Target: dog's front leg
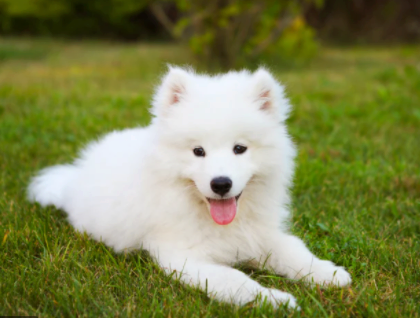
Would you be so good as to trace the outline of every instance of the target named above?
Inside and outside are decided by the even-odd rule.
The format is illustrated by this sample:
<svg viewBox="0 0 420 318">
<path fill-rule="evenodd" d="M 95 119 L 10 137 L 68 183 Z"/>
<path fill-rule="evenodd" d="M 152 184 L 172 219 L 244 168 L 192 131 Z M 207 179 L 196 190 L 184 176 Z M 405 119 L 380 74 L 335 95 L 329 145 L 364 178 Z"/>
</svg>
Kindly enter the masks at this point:
<svg viewBox="0 0 420 318">
<path fill-rule="evenodd" d="M 276 233 L 269 238 L 269 246 L 272 248 L 269 252 L 268 265 L 277 273 L 293 279 L 303 279 L 309 282 L 324 285 L 332 285 L 343 286 L 351 284 L 350 274 L 342 267 L 337 266 L 333 263 L 329 261 L 319 259 L 309 251 L 302 240 L 295 236 L 285 233 Z"/>
<path fill-rule="evenodd" d="M 294 297 L 290 294 L 273 289 L 266 288 L 250 278 L 242 272 L 230 267 L 203 261 L 199 261 L 186 257 L 172 256 L 159 256 L 158 261 L 164 270 L 169 274 L 175 274 L 174 277 L 179 279 L 184 283 L 201 289 L 207 292 L 208 296 L 217 300 L 225 302 L 231 302 L 239 305 L 243 305 L 254 300 L 259 295 L 261 295 L 261 300 L 267 299 L 274 307 L 286 303 L 291 307 L 296 307 L 296 302 Z"/>
</svg>

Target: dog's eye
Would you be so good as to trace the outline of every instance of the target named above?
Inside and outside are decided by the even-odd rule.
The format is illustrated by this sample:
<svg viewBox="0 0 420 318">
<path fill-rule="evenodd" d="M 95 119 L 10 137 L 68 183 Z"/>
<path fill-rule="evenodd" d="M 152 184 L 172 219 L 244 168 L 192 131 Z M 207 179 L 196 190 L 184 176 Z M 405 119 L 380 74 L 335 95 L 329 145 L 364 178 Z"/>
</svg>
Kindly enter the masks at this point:
<svg viewBox="0 0 420 318">
<path fill-rule="evenodd" d="M 197 147 L 193 149 L 194 154 L 199 157 L 203 157 L 205 156 L 205 152 L 203 148 L 201 147 Z"/>
<path fill-rule="evenodd" d="M 240 145 L 235 145 L 233 149 L 233 152 L 236 154 L 240 154 L 244 153 L 247 149 L 247 147 Z"/>
</svg>

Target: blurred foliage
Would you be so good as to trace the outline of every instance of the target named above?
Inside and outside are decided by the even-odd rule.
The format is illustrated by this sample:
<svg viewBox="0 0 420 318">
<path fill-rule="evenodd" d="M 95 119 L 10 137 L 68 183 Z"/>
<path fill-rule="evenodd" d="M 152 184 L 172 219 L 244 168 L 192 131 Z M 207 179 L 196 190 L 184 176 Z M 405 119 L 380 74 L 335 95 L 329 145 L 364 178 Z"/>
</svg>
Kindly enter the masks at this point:
<svg viewBox="0 0 420 318">
<path fill-rule="evenodd" d="M 317 38 L 324 40 L 345 43 L 360 42 L 377 43 L 393 41 L 416 42 L 420 40 L 420 0 L 217 0 L 19 0 L 0 0 L 0 35 L 51 36 L 82 38 L 103 38 L 123 40 L 167 40 L 171 38 L 186 42 L 199 61 L 213 68 L 218 67 L 225 69 L 264 63 L 272 65 L 292 65 L 307 61 L 316 54 L 318 47 Z"/>
<path fill-rule="evenodd" d="M 149 36 L 155 36 L 160 27 L 153 17 L 147 11 L 148 0 L 91 0 L 87 1 L 81 0 L 0 0 L 0 30 L 2 34 L 47 35 L 77 37 L 109 37 L 131 39 Z"/>
<path fill-rule="evenodd" d="M 164 16 L 165 10 L 156 3 L 152 4 L 154 13 L 161 22 L 171 33 L 174 37 L 187 39 L 191 49 L 202 62 L 226 69 L 241 66 L 248 62 L 258 61 L 258 63 L 278 58 L 309 59 L 316 51 L 317 47 L 313 31 L 306 23 L 303 16 L 303 12 L 308 5 L 313 4 L 320 6 L 323 1 L 315 0 L 296 1 L 292 0 L 263 0 L 259 1 L 245 0 L 217 0 L 213 1 L 199 0 L 174 0 L 182 16 L 176 24 L 170 25 Z"/>
<path fill-rule="evenodd" d="M 316 29 L 319 37 L 330 42 L 352 43 L 356 42 L 361 43 L 373 43 L 406 42 L 417 43 L 420 41 L 420 0 L 325 0 L 322 8 L 312 6 L 306 11 L 305 16 L 308 23 Z"/>
<path fill-rule="evenodd" d="M 208 65 L 224 68 L 238 67 L 254 61 L 259 63 L 282 59 L 305 60 L 313 56 L 317 48 L 314 38 L 314 31 L 306 24 L 303 13 L 306 7 L 313 4 L 320 6 L 322 0 L 264 0 L 260 1 L 244 0 L 165 0 L 161 1 L 143 0 L 0 0 L 0 33 L 5 34 L 13 34 L 82 37 L 104 37 L 128 39 L 151 39 L 162 38 L 165 29 L 176 40 L 185 40 L 198 59 Z"/>
<path fill-rule="evenodd" d="M 115 20 L 119 20 L 132 12 L 136 12 L 146 6 L 149 1 L 145 0 L 92 0 L 88 1 L 72 0 L 0 0 L 1 3 L 8 14 L 12 16 L 40 17 L 49 18 L 49 17 L 58 18 L 73 13 L 77 13 L 78 7 L 83 6 L 88 10 L 112 21 Z"/>
<path fill-rule="evenodd" d="M 51 36 L 78 38 L 102 38 L 124 40 L 167 40 L 171 38 L 186 41 L 191 49 L 200 60 L 212 65 L 217 64 L 225 68 L 240 66 L 250 62 L 288 65 L 307 60 L 314 55 L 317 50 L 315 35 L 323 41 L 349 43 L 419 42 L 420 38 L 420 0 L 211 0 L 75 0 L 0 0 L 0 35 Z"/>
</svg>

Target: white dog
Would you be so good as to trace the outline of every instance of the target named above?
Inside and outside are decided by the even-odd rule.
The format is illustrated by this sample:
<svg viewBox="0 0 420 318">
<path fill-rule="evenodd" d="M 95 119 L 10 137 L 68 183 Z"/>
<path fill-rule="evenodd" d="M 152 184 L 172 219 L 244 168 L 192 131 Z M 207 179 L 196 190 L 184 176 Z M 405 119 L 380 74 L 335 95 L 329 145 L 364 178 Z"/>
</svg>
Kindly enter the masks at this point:
<svg viewBox="0 0 420 318">
<path fill-rule="evenodd" d="M 293 175 L 295 150 L 286 129 L 285 121 L 290 108 L 282 87 L 267 70 L 232 72 L 217 76 L 198 75 L 189 69 L 171 67 L 155 93 L 152 110 L 154 117 L 151 126 L 114 132 L 87 146 L 74 163 L 47 168 L 34 178 L 29 188 L 29 197 L 43 205 L 53 205 L 67 212 L 70 223 L 79 231 L 84 231 L 118 251 L 146 248 L 165 271 L 171 273 L 175 270 L 184 283 L 207 290 L 209 296 L 218 300 L 242 305 L 253 300 L 259 295 L 275 306 L 285 302 L 292 307 L 297 306 L 293 296 L 281 291 L 264 287 L 240 271 L 231 267 L 234 263 L 251 259 L 265 261 L 266 265 L 280 275 L 319 284 L 349 285 L 351 281 L 350 275 L 342 268 L 314 256 L 300 239 L 287 232 L 289 189 Z"/>
</svg>

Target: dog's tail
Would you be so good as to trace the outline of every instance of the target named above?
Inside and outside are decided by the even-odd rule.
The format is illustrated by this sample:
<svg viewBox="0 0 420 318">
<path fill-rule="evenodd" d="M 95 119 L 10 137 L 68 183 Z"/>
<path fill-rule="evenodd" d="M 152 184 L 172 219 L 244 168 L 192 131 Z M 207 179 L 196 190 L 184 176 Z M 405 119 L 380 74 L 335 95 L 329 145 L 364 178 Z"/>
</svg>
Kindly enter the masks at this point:
<svg viewBox="0 0 420 318">
<path fill-rule="evenodd" d="M 64 202 L 63 196 L 64 194 L 65 188 L 75 176 L 78 168 L 73 165 L 56 165 L 42 170 L 37 176 L 32 179 L 28 189 L 28 199 L 31 201 L 35 201 L 41 204 L 42 206 L 53 205 L 59 208 L 63 208 Z"/>
</svg>

